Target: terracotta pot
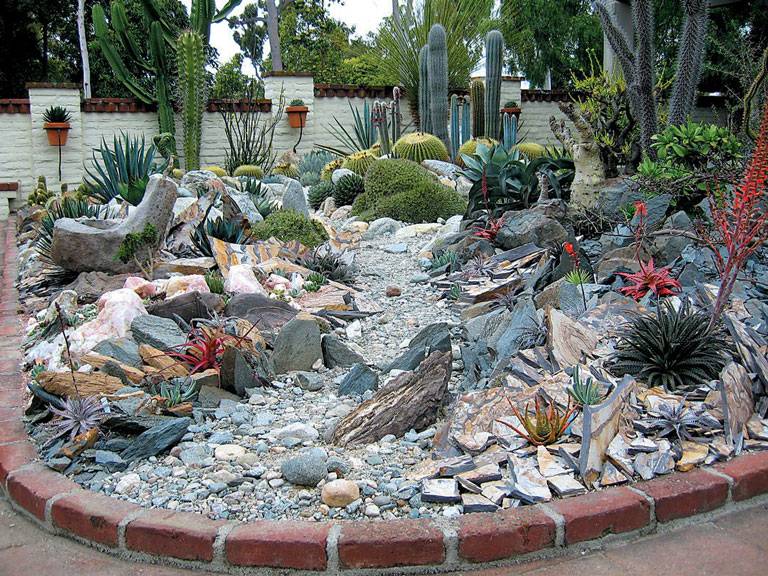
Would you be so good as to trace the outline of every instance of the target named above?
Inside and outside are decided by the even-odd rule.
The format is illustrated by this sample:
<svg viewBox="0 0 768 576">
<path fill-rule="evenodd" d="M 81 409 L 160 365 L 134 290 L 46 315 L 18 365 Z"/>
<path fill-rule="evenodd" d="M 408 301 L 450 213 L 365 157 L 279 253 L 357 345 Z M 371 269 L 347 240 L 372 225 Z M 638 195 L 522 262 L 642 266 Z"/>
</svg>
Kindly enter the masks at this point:
<svg viewBox="0 0 768 576">
<path fill-rule="evenodd" d="M 293 128 L 302 128 L 306 126 L 306 119 L 308 112 L 308 106 L 287 106 L 285 109 L 288 115 L 289 125 Z"/>
<path fill-rule="evenodd" d="M 521 112 L 521 108 L 519 107 L 511 107 L 507 108 L 502 108 L 501 110 L 502 116 L 504 113 L 508 113 L 515 116 L 515 117 L 519 119 Z"/>
<path fill-rule="evenodd" d="M 48 140 L 50 146 L 63 146 L 66 144 L 68 137 L 68 132 L 71 128 L 70 122 L 57 122 L 49 123 L 47 122 L 43 124 L 46 131 Z"/>
</svg>

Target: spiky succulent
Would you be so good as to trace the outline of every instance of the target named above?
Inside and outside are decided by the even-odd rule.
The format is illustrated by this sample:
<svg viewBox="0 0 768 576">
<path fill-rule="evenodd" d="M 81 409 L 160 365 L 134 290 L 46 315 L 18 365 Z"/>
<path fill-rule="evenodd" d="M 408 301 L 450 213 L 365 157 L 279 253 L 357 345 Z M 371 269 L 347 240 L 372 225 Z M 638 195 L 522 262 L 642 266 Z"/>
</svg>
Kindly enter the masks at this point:
<svg viewBox="0 0 768 576">
<path fill-rule="evenodd" d="M 316 210 L 320 208 L 327 198 L 332 197 L 334 194 L 335 188 L 333 184 L 330 180 L 323 180 L 309 188 L 308 194 L 308 201 L 311 207 Z"/>
<path fill-rule="evenodd" d="M 570 398 L 565 410 L 561 410 L 554 402 L 549 402 L 537 396 L 535 400 L 535 406 L 531 417 L 527 403 L 522 413 L 508 400 L 513 413 L 522 425 L 522 430 L 503 420 L 496 421 L 508 427 L 535 446 L 552 444 L 560 438 L 571 423 L 577 407 L 571 405 Z"/>
<path fill-rule="evenodd" d="M 327 163 L 322 169 L 320 174 L 322 180 L 330 181 L 332 174 L 336 169 L 341 168 L 344 161 L 344 157 L 339 157 Z"/>
<path fill-rule="evenodd" d="M 303 266 L 321 275 L 331 281 L 339 282 L 348 285 L 354 283 L 357 270 L 352 261 L 352 253 L 345 251 L 334 251 L 325 246 L 321 246 L 304 256 L 302 263 Z"/>
<path fill-rule="evenodd" d="M 703 409 L 695 410 L 686 406 L 686 401 L 684 397 L 676 404 L 665 402 L 659 403 L 655 409 L 649 413 L 651 417 L 646 420 L 647 424 L 656 429 L 659 436 L 667 436 L 674 432 L 680 441 L 691 439 L 691 432 L 696 430 L 707 431 L 721 427 L 719 421 L 707 413 Z"/>
<path fill-rule="evenodd" d="M 200 381 L 195 382 L 190 377 L 185 378 L 175 378 L 169 381 L 165 381 L 152 388 L 152 394 L 162 397 L 166 408 L 171 408 L 183 403 L 193 401 L 197 396 L 201 386 Z"/>
<path fill-rule="evenodd" d="M 613 371 L 618 375 L 631 374 L 646 382 L 650 386 L 661 386 L 669 390 L 691 387 L 708 382 L 716 378 L 728 360 L 726 335 L 721 326 L 710 327 L 710 318 L 705 313 L 692 310 L 687 300 L 677 310 L 668 300 L 657 306 L 656 312 L 637 317 L 625 327 L 620 334 L 614 358 Z"/>
<path fill-rule="evenodd" d="M 592 275 L 587 271 L 578 267 L 577 269 L 572 270 L 565 275 L 566 282 L 577 286 L 589 283 L 592 281 Z"/>
<path fill-rule="evenodd" d="M 210 271 L 205 274 L 205 280 L 208 287 L 211 293 L 218 294 L 224 294 L 224 281 L 223 277 L 220 272 L 216 271 Z"/>
<path fill-rule="evenodd" d="M 202 254 L 209 257 L 213 255 L 209 237 L 213 237 L 228 243 L 237 244 L 243 244 L 248 240 L 249 236 L 245 231 L 240 221 L 232 220 L 224 220 L 220 217 L 215 220 L 205 220 L 198 224 L 194 230 L 191 237 L 192 243 L 198 250 Z"/>
<path fill-rule="evenodd" d="M 55 438 L 68 435 L 70 439 L 98 427 L 105 416 L 105 412 L 101 402 L 96 396 L 88 397 L 68 397 L 63 400 L 63 407 L 50 406 L 49 410 L 54 414 L 54 420 L 50 423 Z"/>
<path fill-rule="evenodd" d="M 308 275 L 304 284 L 304 289 L 308 292 L 315 292 L 319 290 L 323 285 L 327 284 L 327 279 L 323 275 L 316 272 L 313 272 Z"/>
<path fill-rule="evenodd" d="M 265 187 L 263 182 L 254 177 L 239 177 L 241 191 L 248 194 L 254 205 L 263 218 L 265 218 L 274 212 L 278 210 L 278 203 L 272 197 L 268 188 Z"/>
<path fill-rule="evenodd" d="M 347 174 L 339 179 L 335 185 L 334 194 L 335 205 L 339 207 L 352 205 L 356 197 L 364 192 L 364 181 L 362 177 L 357 174 Z"/>
<path fill-rule="evenodd" d="M 454 250 L 446 250 L 431 260 L 430 269 L 434 271 L 446 267 L 448 272 L 454 271 L 459 266 L 458 255 Z"/>
<path fill-rule="evenodd" d="M 568 394 L 578 406 L 583 406 L 599 404 L 604 398 L 604 394 L 602 388 L 599 383 L 593 381 L 592 377 L 588 376 L 586 379 L 582 380 L 580 372 L 580 366 L 575 365 L 571 379 L 572 383 L 567 389 Z"/>
<path fill-rule="evenodd" d="M 495 267 L 495 265 L 488 256 L 479 253 L 478 255 L 469 260 L 462 268 L 462 275 L 467 278 L 487 276 L 491 276 Z"/>
<path fill-rule="evenodd" d="M 341 167 L 352 171 L 361 177 L 365 175 L 367 171 L 373 164 L 376 160 L 376 155 L 370 150 L 363 150 L 349 155 L 343 161 Z"/>
</svg>

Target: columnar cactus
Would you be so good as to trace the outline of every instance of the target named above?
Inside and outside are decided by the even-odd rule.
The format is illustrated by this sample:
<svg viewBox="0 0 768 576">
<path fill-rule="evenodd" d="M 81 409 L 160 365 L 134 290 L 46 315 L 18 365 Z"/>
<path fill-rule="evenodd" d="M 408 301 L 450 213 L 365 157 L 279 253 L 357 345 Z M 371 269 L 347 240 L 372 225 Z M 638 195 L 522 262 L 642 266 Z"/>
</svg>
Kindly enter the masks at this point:
<svg viewBox="0 0 768 576">
<path fill-rule="evenodd" d="M 391 137 L 392 142 L 396 142 L 401 136 L 402 117 L 400 110 L 400 103 L 401 91 L 399 87 L 395 86 L 393 89 L 393 99 L 391 105 L 392 116 L 391 129 L 392 130 Z"/>
<path fill-rule="evenodd" d="M 448 133 L 448 65 L 446 35 L 445 30 L 441 24 L 434 24 L 428 33 L 429 56 L 428 64 L 430 107 L 432 133 L 436 136 L 449 148 L 450 144 Z"/>
<path fill-rule="evenodd" d="M 485 98 L 485 136 L 491 138 L 498 138 L 500 131 L 500 103 L 501 81 L 503 62 L 504 43 L 502 34 L 497 30 L 493 30 L 486 36 L 486 75 Z"/>
<path fill-rule="evenodd" d="M 502 139 L 505 150 L 510 151 L 517 141 L 517 118 L 514 114 L 504 113 L 503 118 L 503 139 Z"/>
<path fill-rule="evenodd" d="M 451 97 L 450 126 L 450 147 L 449 149 L 451 158 L 454 159 L 457 157 L 457 153 L 461 140 L 461 131 L 459 111 L 459 97 L 454 93 Z"/>
<path fill-rule="evenodd" d="M 179 85 L 182 108 L 182 121 L 184 129 L 184 144 L 185 166 L 188 171 L 200 169 L 200 150 L 202 126 L 202 116 L 205 104 L 205 57 L 202 37 L 198 32 L 186 31 L 179 35 L 177 42 L 177 50 Z"/>
<path fill-rule="evenodd" d="M 389 155 L 391 151 L 391 143 L 387 127 L 387 105 L 378 101 L 374 103 L 372 116 L 375 127 L 376 126 L 379 137 L 380 150 L 382 155 Z"/>
<path fill-rule="evenodd" d="M 461 143 L 462 145 L 471 138 L 471 129 L 470 125 L 471 121 L 470 107 L 469 100 L 464 96 L 461 103 Z"/>
<path fill-rule="evenodd" d="M 430 100 L 429 87 L 429 46 L 423 46 L 419 53 L 419 91 L 418 96 L 419 124 L 421 132 L 430 133 L 432 129 L 431 122 Z"/>
<path fill-rule="evenodd" d="M 669 123 L 673 125 L 679 125 L 684 123 L 696 104 L 697 89 L 701 75 L 704 57 L 707 31 L 708 13 L 708 0 L 683 0 L 685 15 L 678 54 L 676 74 L 669 105 Z"/>
<path fill-rule="evenodd" d="M 485 96 L 485 89 L 482 80 L 471 80 L 470 87 L 471 121 L 471 134 L 473 138 L 479 138 L 484 136 L 485 132 L 484 104 Z"/>
</svg>

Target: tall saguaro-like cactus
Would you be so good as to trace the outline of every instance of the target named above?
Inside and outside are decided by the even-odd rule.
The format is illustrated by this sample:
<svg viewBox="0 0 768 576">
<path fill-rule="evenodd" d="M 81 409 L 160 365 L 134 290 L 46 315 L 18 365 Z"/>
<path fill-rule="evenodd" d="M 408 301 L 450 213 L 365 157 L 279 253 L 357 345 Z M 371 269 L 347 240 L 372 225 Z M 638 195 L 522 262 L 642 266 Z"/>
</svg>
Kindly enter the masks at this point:
<svg viewBox="0 0 768 576">
<path fill-rule="evenodd" d="M 202 116 L 205 104 L 205 58 L 202 35 L 198 32 L 189 30 L 180 34 L 177 43 L 177 60 L 183 120 L 185 166 L 186 170 L 197 170 L 200 166 L 200 149 L 202 133 Z"/>
<path fill-rule="evenodd" d="M 418 96 L 419 126 L 421 132 L 430 133 L 432 128 L 431 123 L 430 100 L 428 78 L 429 80 L 429 46 L 425 45 L 420 49 L 419 56 L 419 81 Z"/>
<path fill-rule="evenodd" d="M 698 86 L 702 71 L 706 40 L 708 17 L 708 0 L 684 0 L 683 5 L 685 16 L 678 53 L 676 74 L 669 105 L 669 123 L 673 125 L 679 125 L 685 122 L 688 116 L 695 106 Z"/>
<path fill-rule="evenodd" d="M 447 149 L 450 149 L 450 139 L 448 133 L 448 60 L 447 55 L 446 32 L 442 25 L 434 24 L 428 35 L 429 57 L 428 76 L 432 133 L 444 143 Z"/>
<path fill-rule="evenodd" d="M 498 139 L 500 131 L 500 99 L 504 44 L 503 35 L 497 30 L 491 30 L 486 37 L 486 75 L 485 98 L 485 137 Z"/>
<path fill-rule="evenodd" d="M 473 138 L 482 138 L 485 134 L 485 123 L 484 112 L 485 90 L 483 81 L 475 79 L 470 82 L 471 127 L 471 133 Z"/>
<path fill-rule="evenodd" d="M 470 106 L 468 98 L 464 97 L 461 102 L 461 143 L 457 146 L 463 145 L 471 136 L 471 121 Z"/>
<path fill-rule="evenodd" d="M 459 99 L 457 95 L 453 94 L 450 101 L 450 146 L 449 150 L 452 160 L 456 159 L 458 154 L 458 148 L 461 143 L 461 129 L 459 109 Z"/>
</svg>

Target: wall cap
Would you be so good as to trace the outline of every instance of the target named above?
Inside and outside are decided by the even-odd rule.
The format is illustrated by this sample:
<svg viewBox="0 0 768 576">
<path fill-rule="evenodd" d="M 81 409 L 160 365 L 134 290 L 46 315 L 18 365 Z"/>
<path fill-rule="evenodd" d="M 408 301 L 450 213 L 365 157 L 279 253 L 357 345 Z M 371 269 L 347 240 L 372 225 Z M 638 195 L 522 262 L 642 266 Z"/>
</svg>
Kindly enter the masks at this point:
<svg viewBox="0 0 768 576">
<path fill-rule="evenodd" d="M 25 88 L 29 90 L 34 89 L 56 89 L 79 90 L 80 88 L 80 84 L 74 83 L 62 83 L 40 82 L 30 82 L 25 84 Z"/>
</svg>

